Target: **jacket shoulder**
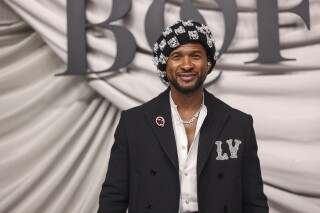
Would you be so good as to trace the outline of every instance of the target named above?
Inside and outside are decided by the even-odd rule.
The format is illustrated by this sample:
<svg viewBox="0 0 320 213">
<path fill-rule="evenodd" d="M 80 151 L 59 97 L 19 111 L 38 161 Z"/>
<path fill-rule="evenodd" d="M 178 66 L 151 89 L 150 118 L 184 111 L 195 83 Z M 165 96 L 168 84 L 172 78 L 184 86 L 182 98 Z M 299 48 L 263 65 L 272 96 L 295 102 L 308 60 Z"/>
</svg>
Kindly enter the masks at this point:
<svg viewBox="0 0 320 213">
<path fill-rule="evenodd" d="M 250 116 L 249 114 L 245 112 L 233 107 L 219 99 L 218 99 L 222 105 L 224 105 L 228 113 L 231 115 L 242 117 L 246 117 Z"/>
<path fill-rule="evenodd" d="M 243 120 L 247 120 L 245 121 L 252 119 L 252 116 L 249 114 L 231 106 L 220 99 L 214 96 L 213 94 L 209 93 L 209 99 L 212 99 L 216 109 L 220 109 L 222 112 L 227 114 L 232 118 Z"/>
</svg>

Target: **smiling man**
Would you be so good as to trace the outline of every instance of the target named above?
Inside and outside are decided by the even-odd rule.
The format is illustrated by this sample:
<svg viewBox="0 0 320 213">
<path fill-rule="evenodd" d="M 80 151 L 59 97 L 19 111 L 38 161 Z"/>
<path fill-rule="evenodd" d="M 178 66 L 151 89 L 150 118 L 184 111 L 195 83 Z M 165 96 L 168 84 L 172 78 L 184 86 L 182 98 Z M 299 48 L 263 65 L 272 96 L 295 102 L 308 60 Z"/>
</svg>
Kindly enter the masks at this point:
<svg viewBox="0 0 320 213">
<path fill-rule="evenodd" d="M 208 62 L 208 58 L 205 50 L 201 44 L 195 43 L 190 43 L 188 44 L 184 44 L 178 47 L 172 51 L 169 57 L 167 64 L 167 77 L 173 88 L 184 94 L 190 94 L 198 90 L 203 84 L 206 78 L 208 70 L 211 66 L 211 62 Z M 180 82 L 177 81 L 180 80 Z"/>
<path fill-rule="evenodd" d="M 168 89 L 152 100 L 138 107 L 122 112 L 120 120 L 115 134 L 115 140 L 111 153 L 107 175 L 101 191 L 98 212 L 111 213 L 125 213 L 128 208 L 130 213 L 141 213 L 145 212 L 162 213 L 193 213 L 197 212 L 206 213 L 268 213 L 267 199 L 264 193 L 259 161 L 257 154 L 257 145 L 251 116 L 229 106 L 205 90 L 203 84 L 207 76 L 212 70 L 216 63 L 216 51 L 212 34 L 206 26 L 190 20 L 180 21 L 168 28 L 162 33 L 154 46 L 154 62 L 163 81 L 169 85 Z"/>
</svg>

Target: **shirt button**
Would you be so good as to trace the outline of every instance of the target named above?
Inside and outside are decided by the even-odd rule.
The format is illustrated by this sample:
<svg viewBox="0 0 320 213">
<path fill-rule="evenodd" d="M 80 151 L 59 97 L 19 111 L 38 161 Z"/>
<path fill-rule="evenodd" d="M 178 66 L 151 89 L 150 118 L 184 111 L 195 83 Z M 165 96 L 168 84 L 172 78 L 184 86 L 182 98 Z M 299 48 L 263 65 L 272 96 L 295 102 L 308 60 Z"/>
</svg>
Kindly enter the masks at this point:
<svg viewBox="0 0 320 213">
<path fill-rule="evenodd" d="M 153 169 L 150 169 L 149 171 L 150 175 L 155 176 L 157 174 L 157 170 Z"/>
<path fill-rule="evenodd" d="M 186 146 L 182 145 L 182 149 L 185 150 L 186 148 Z"/>
<path fill-rule="evenodd" d="M 189 204 L 189 200 L 186 200 L 185 203 L 188 204 Z"/>
<path fill-rule="evenodd" d="M 222 211 L 225 213 L 229 212 L 228 211 L 228 207 L 225 205 L 224 207 L 223 205 Z"/>
<path fill-rule="evenodd" d="M 224 176 L 223 173 L 219 172 L 217 176 L 218 179 L 221 180 L 225 177 Z"/>
<path fill-rule="evenodd" d="M 185 176 L 188 176 L 188 173 L 185 173 Z"/>
<path fill-rule="evenodd" d="M 150 202 L 146 202 L 146 205 L 145 205 L 147 209 L 152 209 L 152 203 Z"/>
</svg>

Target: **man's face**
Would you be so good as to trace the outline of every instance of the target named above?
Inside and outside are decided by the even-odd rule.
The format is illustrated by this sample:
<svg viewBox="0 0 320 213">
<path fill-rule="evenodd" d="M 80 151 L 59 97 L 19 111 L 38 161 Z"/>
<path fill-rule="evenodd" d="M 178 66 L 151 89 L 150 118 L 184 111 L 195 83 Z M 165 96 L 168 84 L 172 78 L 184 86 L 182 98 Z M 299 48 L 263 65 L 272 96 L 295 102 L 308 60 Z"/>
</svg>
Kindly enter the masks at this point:
<svg viewBox="0 0 320 213">
<path fill-rule="evenodd" d="M 202 87 L 207 75 L 208 70 L 209 70 L 211 65 L 208 65 L 208 61 L 206 52 L 204 48 L 201 44 L 195 43 L 188 43 L 178 47 L 172 51 L 168 58 L 166 68 L 167 78 L 172 86 L 180 92 L 185 93 L 191 93 Z"/>
</svg>

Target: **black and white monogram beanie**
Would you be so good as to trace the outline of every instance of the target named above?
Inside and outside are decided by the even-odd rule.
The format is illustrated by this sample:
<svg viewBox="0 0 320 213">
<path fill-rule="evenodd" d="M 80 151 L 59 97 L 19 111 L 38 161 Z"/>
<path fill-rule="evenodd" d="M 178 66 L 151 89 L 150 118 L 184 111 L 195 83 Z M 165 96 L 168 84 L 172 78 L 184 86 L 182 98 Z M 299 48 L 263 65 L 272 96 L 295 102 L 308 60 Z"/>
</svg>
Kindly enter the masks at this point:
<svg viewBox="0 0 320 213">
<path fill-rule="evenodd" d="M 166 84 L 168 81 L 166 74 L 166 65 L 168 58 L 170 54 L 173 50 L 181 45 L 188 43 L 200 43 L 205 49 L 209 57 L 208 59 L 212 64 L 211 68 L 208 72 L 208 75 L 215 66 L 218 54 L 215 47 L 215 41 L 213 36 L 211 32 L 208 27 L 192 20 L 179 20 L 173 25 L 165 29 L 158 39 L 153 48 L 153 52 L 154 56 L 153 61 L 156 66 L 160 76 Z"/>
</svg>

